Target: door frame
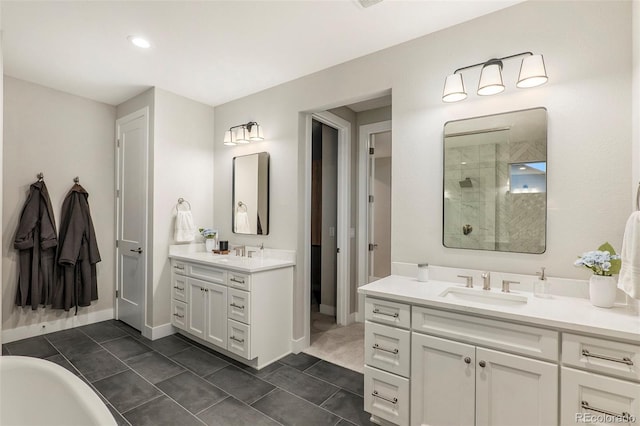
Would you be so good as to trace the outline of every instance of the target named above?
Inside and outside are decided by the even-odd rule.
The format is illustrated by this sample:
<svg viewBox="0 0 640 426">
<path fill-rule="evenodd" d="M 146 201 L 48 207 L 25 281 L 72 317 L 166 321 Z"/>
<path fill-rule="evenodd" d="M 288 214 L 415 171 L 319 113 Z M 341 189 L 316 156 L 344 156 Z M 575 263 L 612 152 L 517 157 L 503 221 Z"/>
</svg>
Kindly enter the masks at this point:
<svg viewBox="0 0 640 426">
<path fill-rule="evenodd" d="M 325 111 L 306 114 L 306 133 L 305 182 L 304 251 L 304 302 L 305 346 L 310 346 L 310 303 L 311 281 L 310 277 L 311 269 L 311 180 L 312 154 L 312 120 L 316 120 L 338 130 L 338 155 L 337 163 L 338 174 L 336 243 L 341 252 L 336 256 L 337 279 L 336 302 L 336 318 L 338 325 L 348 325 L 354 321 L 354 316 L 350 314 L 350 252 L 349 248 L 350 242 L 351 160 L 351 123 L 334 114 Z"/>
<path fill-rule="evenodd" d="M 115 268 L 114 293 L 114 309 L 115 319 L 119 319 L 117 295 L 121 285 L 119 271 L 120 266 L 118 252 L 119 248 L 118 245 L 120 218 L 119 216 L 121 200 L 119 190 L 120 166 L 119 153 L 120 149 L 119 137 L 121 126 L 135 119 L 142 117 L 144 118 L 144 124 L 146 128 L 144 146 L 145 159 L 143 164 L 144 188 L 144 209 L 143 216 L 145 219 L 145 224 L 143 232 L 144 247 L 142 263 L 144 267 L 143 276 L 144 293 L 143 308 L 143 317 L 141 334 L 146 337 L 151 338 L 152 328 L 147 324 L 149 265 L 149 209 L 149 123 L 149 107 L 147 106 L 117 119 L 115 125 L 115 139 L 114 143 L 115 157 L 114 195 L 115 203 L 115 235 L 114 254 L 115 260 L 114 264 Z"/>
<path fill-rule="evenodd" d="M 369 215 L 364 212 L 368 212 L 369 204 L 368 198 L 369 192 L 369 143 L 371 135 L 388 131 L 392 131 L 392 120 L 387 120 L 370 124 L 362 125 L 359 127 L 358 164 L 358 236 L 356 252 L 357 252 L 357 262 L 356 281 L 358 287 L 367 284 L 367 270 L 369 260 L 368 243 Z M 364 321 L 364 311 L 360 308 L 364 306 L 364 295 L 358 294 L 357 298 L 356 315 L 356 319 L 359 323 Z"/>
</svg>

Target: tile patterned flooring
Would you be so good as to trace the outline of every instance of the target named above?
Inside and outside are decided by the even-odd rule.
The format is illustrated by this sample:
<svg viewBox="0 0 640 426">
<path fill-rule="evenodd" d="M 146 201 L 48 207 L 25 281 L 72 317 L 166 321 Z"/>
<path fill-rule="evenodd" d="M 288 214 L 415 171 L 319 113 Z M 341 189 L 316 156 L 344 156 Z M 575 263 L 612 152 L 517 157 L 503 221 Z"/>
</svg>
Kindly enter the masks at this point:
<svg viewBox="0 0 640 426">
<path fill-rule="evenodd" d="M 19 355 L 43 358 L 63 366 L 87 382 L 103 399 L 120 425 L 167 425 L 176 426 L 199 425 L 306 425 L 370 425 L 368 413 L 363 411 L 363 390 L 364 382 L 362 374 L 330 363 L 304 353 L 290 355 L 258 371 L 176 334 L 153 342 L 143 337 L 140 333 L 120 321 L 110 320 L 81 327 L 9 343 L 2 346 L 2 355 Z"/>
</svg>

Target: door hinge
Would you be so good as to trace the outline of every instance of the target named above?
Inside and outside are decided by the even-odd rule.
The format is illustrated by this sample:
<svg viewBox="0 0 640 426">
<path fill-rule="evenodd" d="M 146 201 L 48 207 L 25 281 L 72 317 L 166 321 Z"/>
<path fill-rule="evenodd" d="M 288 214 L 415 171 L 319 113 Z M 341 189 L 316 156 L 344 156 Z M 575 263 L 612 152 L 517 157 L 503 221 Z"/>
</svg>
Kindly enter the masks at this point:
<svg viewBox="0 0 640 426">
<path fill-rule="evenodd" d="M 119 198 L 120 196 L 120 191 L 118 188 L 116 191 L 116 197 Z"/>
<path fill-rule="evenodd" d="M 337 248 L 337 254 L 341 253 L 340 252 L 340 248 Z"/>
<path fill-rule="evenodd" d="M 116 139 L 117 147 L 120 147 L 120 139 Z"/>
<path fill-rule="evenodd" d="M 378 244 L 373 243 L 369 243 L 368 245 L 368 249 L 369 251 L 373 251 L 377 248 Z"/>
<path fill-rule="evenodd" d="M 369 150 L 369 155 L 374 155 L 375 149 L 374 147 L 370 147 Z"/>
<path fill-rule="evenodd" d="M 120 247 L 119 246 L 119 242 L 117 239 L 115 243 L 116 248 Z"/>
<path fill-rule="evenodd" d="M 368 197 L 368 201 L 369 203 L 373 203 L 374 201 L 374 197 L 373 195 L 369 195 Z"/>
<path fill-rule="evenodd" d="M 119 296 L 119 290 L 116 290 L 116 298 L 120 297 Z"/>
</svg>

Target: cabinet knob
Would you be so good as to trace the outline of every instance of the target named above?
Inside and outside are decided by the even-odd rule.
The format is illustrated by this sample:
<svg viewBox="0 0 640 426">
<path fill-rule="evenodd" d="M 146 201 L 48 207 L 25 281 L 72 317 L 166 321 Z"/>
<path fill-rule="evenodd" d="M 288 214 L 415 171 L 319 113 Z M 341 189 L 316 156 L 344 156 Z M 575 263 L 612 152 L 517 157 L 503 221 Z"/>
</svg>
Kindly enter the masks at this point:
<svg viewBox="0 0 640 426">
<path fill-rule="evenodd" d="M 482 361 L 479 361 L 479 366 L 483 368 L 486 366 L 486 362 L 484 360 L 480 360 Z"/>
<path fill-rule="evenodd" d="M 471 359 L 470 357 L 466 357 L 465 356 L 464 361 L 466 364 L 470 364 L 471 363 Z"/>
</svg>

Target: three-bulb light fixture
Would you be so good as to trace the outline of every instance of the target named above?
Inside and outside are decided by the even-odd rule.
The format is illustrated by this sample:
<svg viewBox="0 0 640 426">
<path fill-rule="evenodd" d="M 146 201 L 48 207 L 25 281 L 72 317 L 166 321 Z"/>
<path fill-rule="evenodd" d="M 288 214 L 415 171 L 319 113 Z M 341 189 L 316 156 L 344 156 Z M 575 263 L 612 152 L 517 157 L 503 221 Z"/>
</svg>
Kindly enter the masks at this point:
<svg viewBox="0 0 640 426">
<path fill-rule="evenodd" d="M 261 126 L 256 122 L 252 121 L 250 122 L 230 127 L 230 129 L 225 132 L 224 139 L 224 145 L 230 146 L 234 146 L 238 144 L 247 144 L 253 141 L 260 141 L 264 139 Z"/>
<path fill-rule="evenodd" d="M 520 88 L 529 88 L 539 86 L 547 82 L 548 78 L 546 72 L 543 56 L 539 54 L 534 54 L 529 51 L 500 58 L 495 58 L 488 61 L 459 68 L 452 74 L 446 77 L 442 98 L 443 102 L 456 102 L 465 99 L 467 95 L 462 76 L 461 71 L 476 67 L 482 66 L 480 77 L 478 85 L 477 94 L 483 96 L 501 93 L 505 88 L 502 77 L 503 61 L 521 56 L 525 56 L 522 61 L 518 79 L 516 86 Z"/>
</svg>

